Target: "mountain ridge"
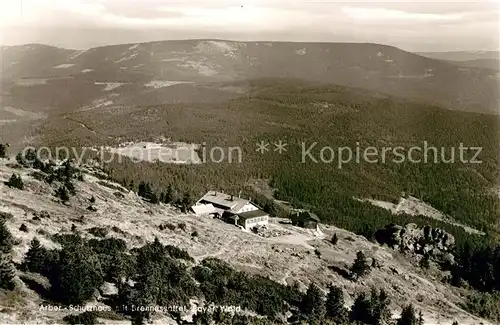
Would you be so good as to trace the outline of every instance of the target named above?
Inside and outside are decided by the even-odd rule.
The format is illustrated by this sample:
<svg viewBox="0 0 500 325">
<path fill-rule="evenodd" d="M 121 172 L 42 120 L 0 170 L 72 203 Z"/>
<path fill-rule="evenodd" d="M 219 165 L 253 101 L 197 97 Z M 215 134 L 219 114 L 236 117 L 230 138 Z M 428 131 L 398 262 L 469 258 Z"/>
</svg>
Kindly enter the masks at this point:
<svg viewBox="0 0 500 325">
<path fill-rule="evenodd" d="M 200 82 L 220 82 L 271 77 L 294 78 L 361 88 L 429 103 L 453 109 L 498 114 L 498 76 L 493 70 L 474 68 L 463 69 L 451 63 L 429 58 L 388 45 L 372 43 L 284 42 L 241 42 L 207 39 L 193 39 L 110 45 L 81 50 L 70 50 L 42 45 L 28 45 L 2 48 L 2 72 L 4 80 L 23 80 L 31 78 L 48 78 L 48 83 L 58 83 L 57 78 L 69 78 L 65 83 L 114 82 L 145 83 L 157 80 Z M 4 86 L 2 92 L 17 90 Z M 48 94 L 54 91 L 48 87 Z"/>
</svg>

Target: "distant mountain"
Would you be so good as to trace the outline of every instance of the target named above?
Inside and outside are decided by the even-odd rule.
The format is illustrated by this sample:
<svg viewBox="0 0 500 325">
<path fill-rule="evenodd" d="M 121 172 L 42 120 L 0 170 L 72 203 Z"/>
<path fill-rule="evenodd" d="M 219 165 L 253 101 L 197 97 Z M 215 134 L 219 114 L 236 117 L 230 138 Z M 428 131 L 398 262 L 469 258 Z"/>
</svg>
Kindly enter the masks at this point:
<svg viewBox="0 0 500 325">
<path fill-rule="evenodd" d="M 500 56 L 500 51 L 449 51 L 445 52 L 417 52 L 417 54 L 423 56 L 436 59 L 455 61 L 461 61 L 484 60 L 489 60 L 487 59 L 499 60 Z"/>
<path fill-rule="evenodd" d="M 427 52 L 417 53 L 417 54 L 431 58 L 436 59 L 449 61 L 451 63 L 467 68 L 474 68 L 489 69 L 497 71 L 500 71 L 500 52 L 496 51 L 479 51 L 475 52 L 459 51 L 453 52 Z"/>
<path fill-rule="evenodd" d="M 113 102 L 121 100 L 121 105 L 127 105 L 129 100 L 138 97 L 151 97 L 151 92 L 163 92 L 168 85 L 187 89 L 184 97 L 190 98 L 190 93 L 199 83 L 232 81 L 266 77 L 293 78 L 357 87 L 419 101 L 423 101 L 456 110 L 497 113 L 499 79 L 497 71 L 473 68 L 464 69 L 453 64 L 407 52 L 394 47 L 376 44 L 346 43 L 237 42 L 217 40 L 181 40 L 107 46 L 81 51 L 64 49 L 35 44 L 2 48 L 3 101 L 9 105 L 39 110 L 47 110 L 55 108 L 74 109 L 92 104 L 96 100 L 109 101 L 109 95 L 114 94 Z M 189 82 L 191 86 L 179 85 L 170 81 Z"/>
<path fill-rule="evenodd" d="M 489 69 L 493 70 L 500 71 L 500 60 L 496 59 L 475 59 L 477 60 L 457 61 L 453 62 L 453 63 L 463 67 L 472 68 L 476 68 Z"/>
</svg>

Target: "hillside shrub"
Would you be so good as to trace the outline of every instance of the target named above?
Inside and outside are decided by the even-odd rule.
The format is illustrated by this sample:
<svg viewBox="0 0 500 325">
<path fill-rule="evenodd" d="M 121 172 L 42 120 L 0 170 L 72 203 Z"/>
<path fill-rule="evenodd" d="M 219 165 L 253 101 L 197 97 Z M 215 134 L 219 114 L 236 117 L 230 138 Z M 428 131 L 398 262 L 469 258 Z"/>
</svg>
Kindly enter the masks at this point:
<svg viewBox="0 0 500 325">
<path fill-rule="evenodd" d="M 24 188 L 24 184 L 22 180 L 20 175 L 14 173 L 5 184 L 7 186 L 11 188 L 15 188 L 21 190 L 25 189 Z"/>
<path fill-rule="evenodd" d="M 464 307 L 470 312 L 480 317 L 489 319 L 495 322 L 500 322 L 500 292 L 494 292 L 492 293 L 477 293 L 473 294 L 468 297 Z"/>
<path fill-rule="evenodd" d="M 89 311 L 85 311 L 85 312 L 78 314 L 68 315 L 63 318 L 63 320 L 67 323 L 71 325 L 93 325 L 98 324 L 97 319 L 97 313 L 95 312 Z"/>
<path fill-rule="evenodd" d="M 181 249 L 175 246 L 170 245 L 166 245 L 165 248 L 166 252 L 173 258 L 178 259 L 183 259 L 189 261 L 194 262 L 194 260 L 189 254 L 186 250 Z"/>
<path fill-rule="evenodd" d="M 99 237 L 103 238 L 107 236 L 109 232 L 109 230 L 103 227 L 95 227 L 88 229 L 87 232 L 97 237 Z"/>
<path fill-rule="evenodd" d="M 60 254 L 59 262 L 51 273 L 49 279 L 51 283 L 51 290 L 53 298 L 62 303 L 78 305 L 83 303 L 91 299 L 96 291 L 103 283 L 103 274 L 98 256 L 88 247 L 84 245 L 77 245 L 64 247 Z"/>
<path fill-rule="evenodd" d="M 261 276 L 250 276 L 242 272 L 238 272 L 234 270 L 226 263 L 220 260 L 213 258 L 209 258 L 202 261 L 201 265 L 194 267 L 193 274 L 195 278 L 200 284 L 200 288 L 207 302 L 223 305 L 238 305 L 244 308 L 255 311 L 261 315 L 273 316 L 284 313 L 291 306 L 299 307 L 302 301 L 302 295 L 297 288 L 286 286 Z"/>
</svg>

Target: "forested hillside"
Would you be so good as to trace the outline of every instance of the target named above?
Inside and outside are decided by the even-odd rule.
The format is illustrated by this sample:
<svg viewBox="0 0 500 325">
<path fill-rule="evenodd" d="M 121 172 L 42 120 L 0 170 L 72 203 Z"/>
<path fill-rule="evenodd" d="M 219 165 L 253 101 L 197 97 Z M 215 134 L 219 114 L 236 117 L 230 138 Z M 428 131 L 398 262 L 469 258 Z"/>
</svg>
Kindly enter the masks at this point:
<svg viewBox="0 0 500 325">
<path fill-rule="evenodd" d="M 494 116 L 470 113 L 459 113 L 431 106 L 378 95 L 361 90 L 277 80 L 259 80 L 252 83 L 253 91 L 247 96 L 216 105 L 171 105 L 93 114 L 78 113 L 74 117 L 114 138 L 123 133 L 122 139 L 151 139 L 160 134 L 174 139 L 195 143 L 204 143 L 208 153 L 214 146 L 242 148 L 242 163 L 224 161 L 217 163 L 206 157 L 206 163 L 199 165 L 178 165 L 130 161 L 112 162 L 107 166 L 113 177 L 128 185 L 139 179 L 148 181 L 157 192 L 164 192 L 170 183 L 181 195 L 188 190 L 195 198 L 211 187 L 236 193 L 254 180 L 262 180 L 268 183 L 274 191 L 275 197 L 315 210 L 323 220 L 360 232 L 369 229 L 376 230 L 390 218 L 386 212 L 357 201 L 353 197 L 375 198 L 395 202 L 403 192 L 417 197 L 461 222 L 484 231 L 496 229 L 498 221 L 498 198 L 492 190 L 498 178 L 498 121 Z M 414 146 L 423 147 L 425 143 L 438 149 L 437 156 L 431 151 L 427 162 L 394 162 L 390 152 L 385 162 L 351 161 L 339 167 L 336 159 L 329 163 L 316 163 L 308 157 L 302 162 L 304 149 L 317 142 L 311 154 L 316 160 L 320 159 L 320 150 L 324 145 L 335 149 L 339 147 L 364 148 L 372 146 L 377 148 L 402 146 L 406 150 Z M 476 163 L 460 162 L 458 149 L 461 144 L 465 147 L 482 147 Z M 88 140 L 104 143 L 110 141 L 82 133 L 73 140 L 84 144 Z M 256 151 L 256 143 L 268 140 L 272 151 L 262 154 Z M 287 151 L 280 154 L 274 152 L 272 143 L 280 140 L 287 143 Z M 455 159 L 453 163 L 442 162 L 441 147 L 447 160 L 455 149 Z M 373 213 L 383 215 L 384 223 L 367 216 Z M 56 121 L 61 123 L 61 131 L 73 126 L 67 121 Z M 467 151 L 464 158 L 471 159 L 475 152 Z M 60 143 L 54 136 L 47 138 L 55 144 Z M 416 152 L 414 157 L 423 158 L 422 153 Z"/>
</svg>

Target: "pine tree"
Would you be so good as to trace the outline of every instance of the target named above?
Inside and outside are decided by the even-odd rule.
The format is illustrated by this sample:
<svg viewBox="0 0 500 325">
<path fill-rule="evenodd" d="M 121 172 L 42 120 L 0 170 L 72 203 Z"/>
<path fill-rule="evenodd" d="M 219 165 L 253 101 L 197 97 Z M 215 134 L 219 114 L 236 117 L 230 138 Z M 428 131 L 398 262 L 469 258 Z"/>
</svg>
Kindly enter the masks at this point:
<svg viewBox="0 0 500 325">
<path fill-rule="evenodd" d="M 65 186 L 60 186 L 57 190 L 55 195 L 63 202 L 65 202 L 69 201 L 70 198 L 67 190 Z"/>
<path fill-rule="evenodd" d="M 48 252 L 41 244 L 39 240 L 36 237 L 31 241 L 29 250 L 27 252 L 23 262 L 23 268 L 31 272 L 43 273 L 46 267 L 45 263 L 47 259 Z"/>
<path fill-rule="evenodd" d="M 9 187 L 12 188 L 14 188 L 22 190 L 24 189 L 24 184 L 19 174 L 13 174 L 5 184 Z"/>
<path fill-rule="evenodd" d="M 73 167 L 72 162 L 70 159 L 67 159 L 63 164 L 63 176 L 67 182 L 68 181 L 73 177 L 73 175 L 76 171 L 77 170 Z"/>
<path fill-rule="evenodd" d="M 493 264 L 495 277 L 494 282 L 495 280 L 494 287 L 496 291 L 500 291 L 500 245 L 499 245 L 495 248 L 494 255 L 494 259 Z"/>
<path fill-rule="evenodd" d="M 335 321 L 336 323 L 341 324 L 345 323 L 348 319 L 348 311 L 343 304 L 345 304 L 343 292 L 341 288 L 334 286 L 330 286 L 329 291 L 326 302 L 326 313 L 327 317 Z"/>
<path fill-rule="evenodd" d="M 362 251 L 358 251 L 356 257 L 356 258 L 350 270 L 354 278 L 357 279 L 369 274 L 370 270 L 370 266 L 367 261 L 366 257 Z"/>
<path fill-rule="evenodd" d="M 400 317 L 397 322 L 397 325 L 418 325 L 419 320 L 417 318 L 416 313 L 414 308 L 411 304 L 404 308 L 403 309 L 403 310 Z"/>
<path fill-rule="evenodd" d="M 429 269 L 430 267 L 430 258 L 429 254 L 425 254 L 420 260 L 419 263 L 420 267 L 424 269 Z"/>
<path fill-rule="evenodd" d="M 382 289 L 379 294 L 375 289 L 372 289 L 370 303 L 371 317 L 373 320 L 372 324 L 379 325 L 387 324 L 391 319 L 390 301 L 388 296 L 386 292 Z"/>
<path fill-rule="evenodd" d="M 263 205 L 262 204 L 262 209 L 271 216 L 276 216 L 277 212 L 278 212 L 275 205 L 272 201 L 268 200 L 267 199 Z"/>
<path fill-rule="evenodd" d="M 190 193 L 188 192 L 190 191 L 186 191 L 184 194 L 183 199 L 182 197 L 181 204 L 182 210 L 185 214 L 188 211 L 192 203 L 192 198 Z"/>
<path fill-rule="evenodd" d="M 320 324 L 324 318 L 326 312 L 325 307 L 324 295 L 320 288 L 313 283 L 311 283 L 301 303 L 301 310 L 303 314 L 307 316 L 308 323 L 312 325 Z"/>
<path fill-rule="evenodd" d="M 333 245 L 337 245 L 338 241 L 338 237 L 336 233 L 335 233 L 332 238 L 331 241 L 331 242 Z"/>
<path fill-rule="evenodd" d="M 149 183 L 146 183 L 144 190 L 144 196 L 142 196 L 146 199 L 151 199 L 151 197 L 153 193 L 151 186 Z"/>
<path fill-rule="evenodd" d="M 168 203 L 172 203 L 174 199 L 174 192 L 173 185 L 171 184 L 169 184 L 165 193 L 163 203 L 168 204 Z"/>
<path fill-rule="evenodd" d="M 10 254 L 6 254 L 2 252 L 0 252 L 0 288 L 3 289 L 10 290 L 14 289 L 15 284 L 14 283 L 15 271 L 14 267 L 12 263 Z"/>
<path fill-rule="evenodd" d="M 157 202 L 158 200 L 156 194 L 153 192 L 151 187 L 149 183 L 144 183 L 146 182 L 141 181 L 138 191 L 138 195 L 147 200 L 154 200 Z"/>
<path fill-rule="evenodd" d="M 3 158 L 7 158 L 7 145 L 6 145 L 2 143 L 0 143 L 0 159 Z"/>
<path fill-rule="evenodd" d="M 6 224 L 5 219 L 0 217 L 0 252 L 6 254 L 10 254 L 14 243 L 14 239 L 7 227 Z"/>
<path fill-rule="evenodd" d="M 146 190 L 146 186 L 145 182 L 141 181 L 139 185 L 137 194 L 142 197 L 146 196 L 145 195 Z"/>
<path fill-rule="evenodd" d="M 17 180 L 14 186 L 15 187 L 18 189 L 23 190 L 24 188 L 24 184 L 22 180 L 20 175 L 17 175 Z"/>
<path fill-rule="evenodd" d="M 422 311 L 419 311 L 418 320 L 418 325 L 425 325 L 424 322 L 423 315 Z M 459 323 L 455 324 L 458 325 L 458 324 Z"/>
<path fill-rule="evenodd" d="M 358 322 L 368 324 L 372 321 L 371 312 L 371 305 L 365 293 L 360 293 L 356 298 L 353 305 L 352 304 L 350 315 L 350 319 L 354 322 Z"/>
<path fill-rule="evenodd" d="M 158 204 L 159 202 L 159 200 L 156 194 L 157 193 L 152 192 L 150 195 L 149 199 L 150 203 L 154 204 Z"/>
</svg>

